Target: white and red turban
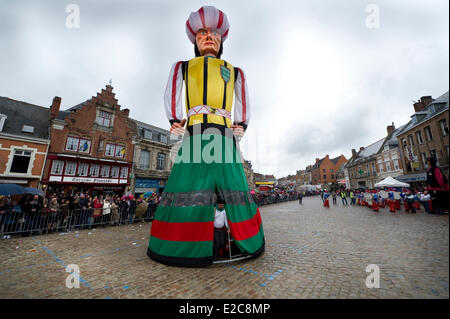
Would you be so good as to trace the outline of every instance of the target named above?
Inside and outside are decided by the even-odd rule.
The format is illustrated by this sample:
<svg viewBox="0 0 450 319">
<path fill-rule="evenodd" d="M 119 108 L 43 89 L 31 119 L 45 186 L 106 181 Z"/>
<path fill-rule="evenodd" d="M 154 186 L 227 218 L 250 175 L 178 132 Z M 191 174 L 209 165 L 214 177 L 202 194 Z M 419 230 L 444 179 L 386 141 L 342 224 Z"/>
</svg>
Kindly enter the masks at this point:
<svg viewBox="0 0 450 319">
<path fill-rule="evenodd" d="M 191 13 L 186 23 L 186 32 L 190 41 L 195 44 L 196 38 L 196 34 L 199 29 L 206 28 L 216 29 L 220 32 L 222 39 L 222 44 L 228 36 L 229 27 L 229 23 L 227 17 L 224 13 L 213 6 L 203 6 L 197 11 Z"/>
</svg>

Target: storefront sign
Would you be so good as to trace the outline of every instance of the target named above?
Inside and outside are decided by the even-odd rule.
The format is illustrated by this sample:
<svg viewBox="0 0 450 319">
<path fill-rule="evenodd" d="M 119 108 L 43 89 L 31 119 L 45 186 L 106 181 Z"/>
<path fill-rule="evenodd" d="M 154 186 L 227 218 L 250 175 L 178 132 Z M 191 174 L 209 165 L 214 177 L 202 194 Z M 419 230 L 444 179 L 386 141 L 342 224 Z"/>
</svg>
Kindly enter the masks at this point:
<svg viewBox="0 0 450 319">
<path fill-rule="evenodd" d="M 136 183 L 135 187 L 138 188 L 159 188 L 160 186 L 160 180 L 156 179 L 152 179 L 138 178 L 137 180 L 136 178 Z"/>
<path fill-rule="evenodd" d="M 94 178 L 74 177 L 64 177 L 63 182 L 80 183 L 87 183 L 106 184 L 118 184 L 120 180 L 116 179 Z"/>
</svg>

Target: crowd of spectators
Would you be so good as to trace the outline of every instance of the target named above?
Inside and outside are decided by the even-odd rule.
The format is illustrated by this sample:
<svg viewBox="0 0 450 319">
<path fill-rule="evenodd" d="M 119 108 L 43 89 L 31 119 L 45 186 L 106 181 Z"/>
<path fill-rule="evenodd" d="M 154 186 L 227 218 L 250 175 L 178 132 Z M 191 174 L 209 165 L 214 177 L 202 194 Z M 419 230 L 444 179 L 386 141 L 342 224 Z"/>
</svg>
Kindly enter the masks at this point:
<svg viewBox="0 0 450 319">
<path fill-rule="evenodd" d="M 148 197 L 137 199 L 133 196 L 104 195 L 94 196 L 82 193 L 68 196 L 63 193 L 59 194 L 54 193 L 48 198 L 37 195 L 3 196 L 0 200 L 0 231 L 4 238 L 9 238 L 12 233 L 19 233 L 23 236 L 82 228 L 91 228 L 96 225 L 112 225 L 127 224 L 139 221 L 152 219 L 157 206 L 161 198 L 155 193 Z"/>
</svg>

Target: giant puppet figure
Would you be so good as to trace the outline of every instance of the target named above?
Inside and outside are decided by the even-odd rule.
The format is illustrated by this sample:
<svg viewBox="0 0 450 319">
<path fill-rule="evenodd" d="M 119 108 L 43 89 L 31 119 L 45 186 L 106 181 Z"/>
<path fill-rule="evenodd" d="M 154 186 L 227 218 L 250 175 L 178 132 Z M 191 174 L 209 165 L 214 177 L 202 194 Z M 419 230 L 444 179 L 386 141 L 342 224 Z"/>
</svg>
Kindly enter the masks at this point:
<svg viewBox="0 0 450 319">
<path fill-rule="evenodd" d="M 242 70 L 221 59 L 223 44 L 229 34 L 229 24 L 226 14 L 212 6 L 204 6 L 196 12 L 191 13 L 186 23 L 187 36 L 194 45 L 196 57 L 188 61 L 181 61 L 174 63 L 171 69 L 165 93 L 165 105 L 166 113 L 171 125 L 171 132 L 175 134 L 185 134 L 152 224 L 149 245 L 147 253 L 149 257 L 158 262 L 169 265 L 194 267 L 210 265 L 214 262 L 213 249 L 215 206 L 218 197 L 224 200 L 230 232 L 235 244 L 243 254 L 254 258 L 264 251 L 265 241 L 260 213 L 249 191 L 237 140 L 244 134 L 250 119 L 250 109 L 246 79 Z M 187 119 L 183 115 L 182 95 L 183 81 L 185 89 L 185 107 Z M 234 95 L 235 97 L 233 121 L 231 117 Z"/>
</svg>

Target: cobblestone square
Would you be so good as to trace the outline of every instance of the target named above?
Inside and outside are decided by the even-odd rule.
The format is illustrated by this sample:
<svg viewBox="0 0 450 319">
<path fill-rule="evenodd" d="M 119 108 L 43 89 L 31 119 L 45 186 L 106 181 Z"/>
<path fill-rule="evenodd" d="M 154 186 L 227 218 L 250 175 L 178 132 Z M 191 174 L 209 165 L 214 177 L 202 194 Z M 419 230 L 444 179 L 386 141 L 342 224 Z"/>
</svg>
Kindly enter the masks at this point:
<svg viewBox="0 0 450 319">
<path fill-rule="evenodd" d="M 151 223 L 137 223 L 128 226 L 108 227 L 29 237 L 14 237 L 0 241 L 0 298 L 80 298 L 91 299 L 142 298 L 282 298 L 289 299 L 312 298 L 449 298 L 449 232 L 448 215 L 429 215 L 420 210 L 416 215 L 403 212 L 392 213 L 386 208 L 376 212 L 364 207 L 333 205 L 328 209 L 324 208 L 319 197 L 305 197 L 301 206 L 297 201 L 287 202 L 260 207 L 266 239 L 266 252 L 258 258 L 227 264 L 218 264 L 205 268 L 182 268 L 166 266 L 152 261 L 146 254 Z M 80 288 L 67 288 L 65 283 L 68 275 L 64 268 L 70 264 L 78 264 L 80 271 Z M 366 288 L 366 267 L 370 264 L 378 265 L 380 270 L 380 288 Z"/>
</svg>

